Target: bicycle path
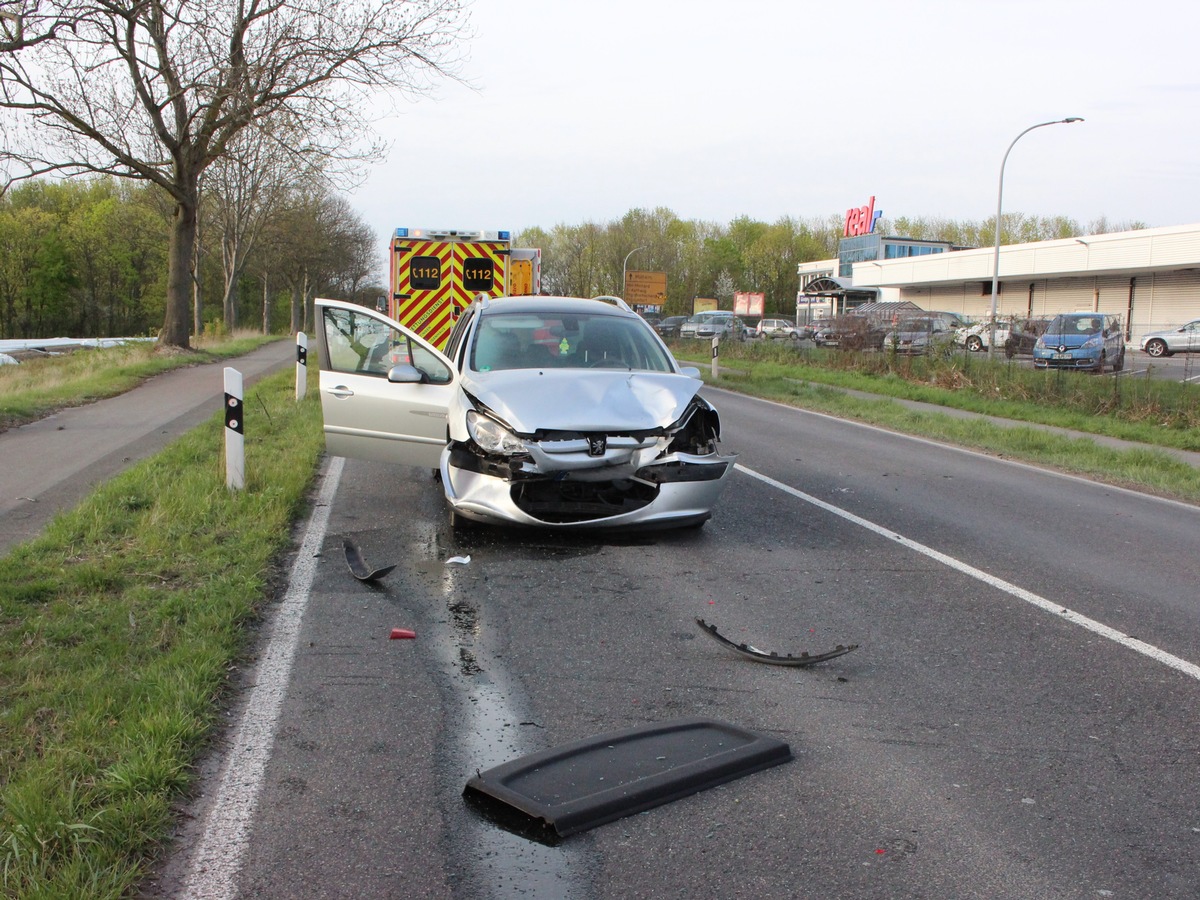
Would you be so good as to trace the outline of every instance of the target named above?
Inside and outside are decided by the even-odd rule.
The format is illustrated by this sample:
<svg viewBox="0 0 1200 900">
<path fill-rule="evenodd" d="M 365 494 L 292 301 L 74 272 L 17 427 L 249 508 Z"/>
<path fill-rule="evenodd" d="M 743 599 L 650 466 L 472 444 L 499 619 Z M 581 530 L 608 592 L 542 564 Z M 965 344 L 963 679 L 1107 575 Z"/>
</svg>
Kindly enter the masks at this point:
<svg viewBox="0 0 1200 900">
<path fill-rule="evenodd" d="M 224 367 L 240 370 L 245 388 L 267 375 L 295 365 L 296 343 L 280 339 L 243 356 L 174 370 L 153 377 L 121 395 L 82 406 L 63 410 L 35 422 L 0 433 L 0 555 L 39 535 L 56 514 L 78 505 L 96 486 L 157 451 L 224 408 Z"/>
</svg>

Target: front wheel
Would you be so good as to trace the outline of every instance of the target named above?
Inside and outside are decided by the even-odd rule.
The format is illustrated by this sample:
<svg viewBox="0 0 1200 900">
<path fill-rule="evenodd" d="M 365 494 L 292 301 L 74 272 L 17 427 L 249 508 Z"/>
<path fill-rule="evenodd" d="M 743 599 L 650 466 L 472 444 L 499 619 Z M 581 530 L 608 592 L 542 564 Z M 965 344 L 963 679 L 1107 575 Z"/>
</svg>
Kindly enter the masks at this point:
<svg viewBox="0 0 1200 900">
<path fill-rule="evenodd" d="M 1125 357 L 1125 351 L 1122 349 L 1113 364 L 1112 369 L 1114 373 L 1122 371 L 1124 367 Z"/>
<path fill-rule="evenodd" d="M 1145 348 L 1145 352 L 1152 357 L 1156 358 L 1170 355 L 1165 341 L 1159 339 L 1155 339 L 1148 342 Z"/>
<path fill-rule="evenodd" d="M 981 337 L 976 335 L 970 335 L 966 341 L 966 347 L 969 352 L 980 352 L 983 348 L 983 343 Z"/>
</svg>

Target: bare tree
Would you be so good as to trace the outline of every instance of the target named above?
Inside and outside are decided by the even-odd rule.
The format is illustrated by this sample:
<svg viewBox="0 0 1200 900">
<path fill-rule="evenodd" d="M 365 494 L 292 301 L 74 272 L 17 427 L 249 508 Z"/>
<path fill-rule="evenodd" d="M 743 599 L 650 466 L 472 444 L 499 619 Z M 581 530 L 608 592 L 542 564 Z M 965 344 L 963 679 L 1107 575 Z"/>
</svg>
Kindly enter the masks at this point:
<svg viewBox="0 0 1200 900">
<path fill-rule="evenodd" d="M 190 291 L 201 174 L 226 153 L 243 132 L 253 127 L 275 134 L 280 123 L 307 136 L 306 147 L 340 159 L 369 133 L 366 103 L 372 89 L 389 87 L 402 95 L 424 91 L 435 77 L 452 73 L 450 53 L 465 24 L 462 0 L 95 0 L 76 4 L 61 0 L 7 0 L 0 7 L 0 108 L 9 111 L 0 131 L 0 161 L 5 181 L 48 173 L 103 173 L 150 181 L 165 190 L 173 204 L 165 317 L 160 344 L 188 346 Z"/>
<path fill-rule="evenodd" d="M 242 131 L 221 158 L 215 161 L 205 175 L 204 184 L 207 206 L 213 210 L 213 224 L 221 252 L 223 291 L 222 307 L 225 326 L 232 331 L 239 323 L 238 285 L 246 269 L 247 261 L 268 222 L 281 212 L 294 194 L 294 184 L 318 180 L 323 175 L 318 166 L 322 159 L 319 154 L 279 153 L 279 145 L 297 146 L 303 143 L 298 134 L 294 142 L 260 129 Z"/>
</svg>

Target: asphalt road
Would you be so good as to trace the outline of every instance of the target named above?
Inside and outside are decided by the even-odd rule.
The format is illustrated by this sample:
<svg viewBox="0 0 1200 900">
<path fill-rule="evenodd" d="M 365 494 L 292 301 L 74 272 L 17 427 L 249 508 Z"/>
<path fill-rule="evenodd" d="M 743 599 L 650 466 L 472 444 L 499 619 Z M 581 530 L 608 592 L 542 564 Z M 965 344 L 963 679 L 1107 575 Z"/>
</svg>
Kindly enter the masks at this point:
<svg viewBox="0 0 1200 900">
<path fill-rule="evenodd" d="M 158 452 L 170 442 L 223 409 L 225 366 L 240 370 L 247 388 L 264 375 L 295 364 L 295 343 L 278 340 L 237 359 L 180 369 L 151 378 L 131 392 L 86 406 L 64 410 L 34 423 L 0 433 L 0 554 L 40 533 L 57 512 L 74 507 L 95 487 L 138 460 Z"/>
<path fill-rule="evenodd" d="M 146 890 L 152 897 L 490 897 L 1193 898 L 1200 894 L 1200 750 L 1200 625 L 1196 617 L 1195 556 L 1200 510 L 711 389 L 740 465 L 714 519 L 701 531 L 603 539 L 480 528 L 453 534 L 429 474 L 333 459 L 288 591 L 241 694 L 248 714 L 231 710 L 224 775 L 207 781 L 177 840 L 179 849 Z M 462 803 L 462 788 L 473 773 L 526 753 L 626 727 L 692 716 L 726 721 L 789 742 L 792 761 L 545 847 L 501 831 Z M 807 670 L 764 665 L 732 653 L 700 633 L 698 616 L 740 641 L 787 654 L 858 642 L 859 650 Z M 344 537 L 357 541 L 370 564 L 399 566 L 375 587 L 351 578 L 341 552 Z M 415 630 L 415 640 L 389 640 L 393 628 Z"/>
</svg>

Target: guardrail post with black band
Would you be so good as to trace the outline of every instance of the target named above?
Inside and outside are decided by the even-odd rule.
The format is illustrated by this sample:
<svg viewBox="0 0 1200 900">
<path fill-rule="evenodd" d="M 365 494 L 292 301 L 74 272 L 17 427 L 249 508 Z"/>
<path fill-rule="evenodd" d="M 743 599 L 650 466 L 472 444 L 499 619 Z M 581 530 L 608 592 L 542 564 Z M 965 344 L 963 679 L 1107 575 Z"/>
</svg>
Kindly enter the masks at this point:
<svg viewBox="0 0 1200 900">
<path fill-rule="evenodd" d="M 245 479 L 243 379 L 240 371 L 226 366 L 224 373 L 226 484 L 227 488 L 239 490 L 244 488 Z"/>
<path fill-rule="evenodd" d="M 714 379 L 719 378 L 718 362 L 719 356 L 719 346 L 720 340 L 719 336 L 714 336 L 711 343 L 712 349 L 712 353 L 711 374 Z"/>
<path fill-rule="evenodd" d="M 295 393 L 297 402 L 306 396 L 307 378 L 307 364 L 308 344 L 306 332 L 298 332 L 296 336 L 297 351 Z"/>
</svg>

